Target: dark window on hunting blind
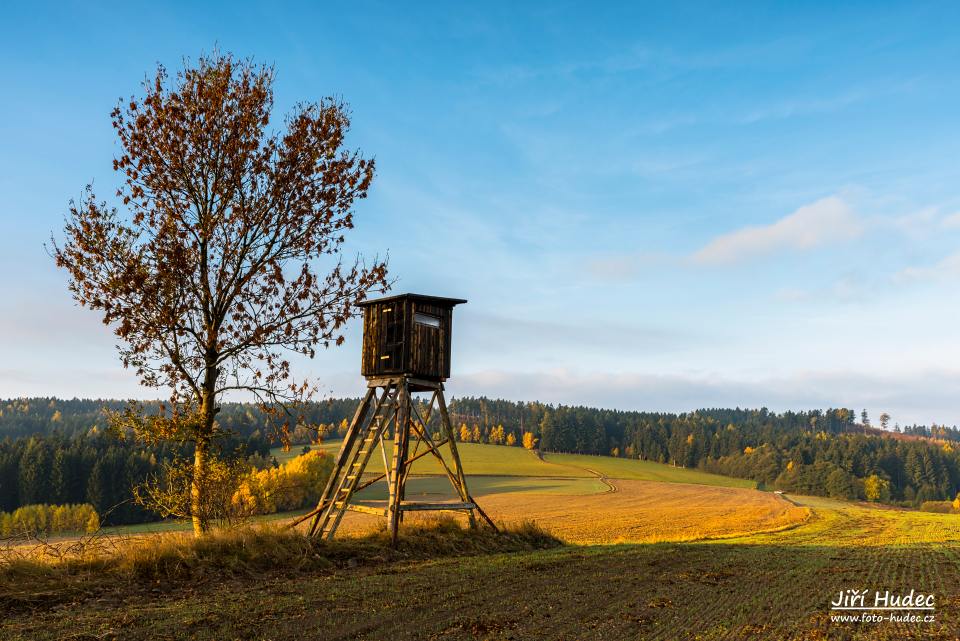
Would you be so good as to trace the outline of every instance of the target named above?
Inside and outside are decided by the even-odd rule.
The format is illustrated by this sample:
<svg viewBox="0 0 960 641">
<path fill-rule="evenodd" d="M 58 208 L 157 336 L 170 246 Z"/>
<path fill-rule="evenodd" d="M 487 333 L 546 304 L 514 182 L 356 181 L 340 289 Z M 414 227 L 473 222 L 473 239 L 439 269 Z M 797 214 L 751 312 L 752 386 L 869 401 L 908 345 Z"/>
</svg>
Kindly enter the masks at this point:
<svg viewBox="0 0 960 641">
<path fill-rule="evenodd" d="M 384 326 L 382 350 L 379 360 L 384 361 L 384 371 L 391 371 L 402 366 L 402 359 L 404 344 L 403 317 L 403 309 L 400 305 L 382 308 Z"/>
<path fill-rule="evenodd" d="M 414 320 L 417 325 L 427 326 L 434 328 L 440 328 L 440 318 L 432 315 L 418 312 L 414 313 Z"/>
</svg>

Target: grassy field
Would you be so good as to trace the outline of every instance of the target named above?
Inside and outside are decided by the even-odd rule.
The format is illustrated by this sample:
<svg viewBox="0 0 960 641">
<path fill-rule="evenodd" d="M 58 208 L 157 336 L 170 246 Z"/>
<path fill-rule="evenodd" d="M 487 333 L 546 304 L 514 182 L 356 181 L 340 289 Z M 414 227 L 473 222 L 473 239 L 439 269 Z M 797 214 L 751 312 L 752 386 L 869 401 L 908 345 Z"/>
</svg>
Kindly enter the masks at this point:
<svg viewBox="0 0 960 641">
<path fill-rule="evenodd" d="M 536 453 L 521 448 L 472 443 L 459 443 L 458 447 L 466 472 L 473 477 L 479 475 L 578 478 L 600 475 L 612 478 L 747 488 L 755 488 L 755 481 L 733 478 L 649 461 L 603 456 L 544 453 L 541 459 Z M 444 471 L 432 456 L 426 456 L 414 463 L 413 474 L 442 475 Z M 294 447 L 286 453 L 280 448 L 271 449 L 271 454 L 281 463 L 300 454 L 302 447 Z M 371 459 L 366 471 L 380 474 L 383 470 L 383 456 L 377 449 Z M 326 441 L 319 447 L 332 454 L 337 454 L 341 441 Z M 392 444 L 388 444 L 386 450 L 388 460 L 392 453 Z"/>
<path fill-rule="evenodd" d="M 519 447 L 511 447 L 472 443 L 458 443 L 458 449 L 466 472 L 472 475 L 559 477 L 588 477 L 593 475 L 580 467 L 571 467 L 543 461 L 534 453 Z M 412 474 L 433 475 L 441 475 L 445 473 L 433 456 L 428 455 L 415 462 L 412 470 Z M 383 455 L 378 448 L 373 453 L 367 468 L 368 473 L 383 473 Z M 279 448 L 274 448 L 270 453 L 281 462 L 300 454 L 302 447 L 292 447 L 288 453 Z M 324 441 L 320 447 L 331 454 L 336 454 L 340 446 L 340 441 Z M 392 455 L 392 442 L 388 442 L 386 448 L 387 461 Z"/>
<path fill-rule="evenodd" d="M 752 488 L 756 487 L 756 482 L 745 479 L 739 479 L 713 474 L 694 469 L 682 468 L 649 461 L 601 456 L 546 453 L 544 457 L 548 463 L 566 466 L 575 469 L 589 469 L 611 478 L 677 483 L 684 483 L 731 487 Z"/>
<path fill-rule="evenodd" d="M 523 470 L 584 467 L 581 476 L 506 476 L 496 454 L 512 449 L 480 445 L 464 449 L 498 475 L 472 477 L 473 491 L 491 515 L 506 522 L 529 518 L 572 544 L 553 549 L 446 558 L 384 557 L 384 562 L 309 569 L 280 567 L 248 577 L 214 576 L 173 589 L 118 584 L 107 590 L 90 591 L 52 607 L 6 609 L 0 592 L 1 639 L 302 639 L 414 639 L 687 640 L 960 639 L 960 520 L 958 516 L 881 508 L 811 497 L 787 497 L 723 484 L 700 475 L 701 484 L 676 483 L 683 471 L 621 459 L 549 455 L 546 463 L 516 447 Z M 935 621 L 928 623 L 844 623 L 830 621 L 830 602 L 844 589 L 915 591 L 936 595 Z M 410 488 L 428 497 L 444 491 L 445 478 L 421 477 Z M 373 516 L 349 514 L 343 532 L 358 533 L 374 527 Z M 382 488 L 373 487 L 366 500 L 382 500 Z"/>
</svg>

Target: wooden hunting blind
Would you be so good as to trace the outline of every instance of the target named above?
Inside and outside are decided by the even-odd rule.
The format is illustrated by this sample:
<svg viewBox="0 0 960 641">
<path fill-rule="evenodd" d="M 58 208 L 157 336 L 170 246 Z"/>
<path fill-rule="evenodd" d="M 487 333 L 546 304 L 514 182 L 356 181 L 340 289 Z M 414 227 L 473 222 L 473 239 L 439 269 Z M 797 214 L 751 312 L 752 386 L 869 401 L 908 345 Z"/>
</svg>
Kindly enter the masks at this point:
<svg viewBox="0 0 960 641">
<path fill-rule="evenodd" d="M 395 542 L 404 512 L 431 510 L 466 513 L 472 527 L 477 525 L 477 513 L 493 528 L 493 524 L 469 493 L 444 397 L 444 381 L 450 376 L 452 315 L 453 307 L 467 300 L 410 294 L 405 294 L 363 302 L 364 316 L 361 373 L 367 380 L 367 390 L 347 430 L 325 490 L 317 507 L 300 520 L 313 519 L 309 531 L 311 535 L 331 540 L 347 510 L 387 517 L 388 530 Z M 406 500 L 406 485 L 413 463 L 428 454 L 436 458 L 460 500 L 422 502 Z M 355 500 L 358 492 L 384 479 L 388 486 L 388 499 L 385 506 Z M 385 473 L 364 475 L 369 459 L 378 448 L 381 454 Z M 429 402 L 414 400 L 413 393 L 429 393 Z M 387 444 L 391 439 L 393 451 L 388 455 Z"/>
<path fill-rule="evenodd" d="M 450 377 L 451 335 L 453 307 L 467 300 L 408 294 L 364 302 L 360 305 L 364 308 L 364 324 L 361 373 L 367 378 L 396 375 L 403 375 L 433 381 L 443 381 Z"/>
</svg>

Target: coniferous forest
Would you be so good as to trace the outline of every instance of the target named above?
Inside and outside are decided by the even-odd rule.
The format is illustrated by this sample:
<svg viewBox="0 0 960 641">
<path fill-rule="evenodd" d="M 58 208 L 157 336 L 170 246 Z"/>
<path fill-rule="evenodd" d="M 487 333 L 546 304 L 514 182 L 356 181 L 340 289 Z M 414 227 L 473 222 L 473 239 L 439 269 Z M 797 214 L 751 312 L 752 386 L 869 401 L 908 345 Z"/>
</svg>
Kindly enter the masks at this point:
<svg viewBox="0 0 960 641">
<path fill-rule="evenodd" d="M 538 448 L 544 451 L 608 455 L 642 459 L 754 480 L 759 487 L 812 495 L 865 499 L 917 506 L 923 502 L 952 500 L 960 488 L 960 433 L 956 428 L 913 426 L 889 434 L 868 428 L 849 408 L 777 413 L 766 410 L 709 409 L 680 414 L 622 411 L 461 397 L 450 402 L 450 411 L 463 440 Z M 157 471 L 160 462 L 178 454 L 189 455 L 188 446 L 150 445 L 119 438 L 108 429 L 105 409 L 119 410 L 126 405 L 123 401 L 34 399 L 0 401 L 0 512 L 11 512 L 21 506 L 41 504 L 59 505 L 89 503 L 110 524 L 145 522 L 158 518 L 129 501 L 131 487 Z M 223 455 L 268 458 L 270 448 L 278 444 L 259 409 L 249 404 L 225 403 L 218 419 L 226 434 L 216 444 Z M 355 409 L 358 399 L 339 399 L 311 404 L 304 415 L 311 424 L 321 425 L 326 438 L 336 438 Z M 309 444 L 318 432 L 301 426 L 290 434 L 293 444 Z M 147 411 L 160 405 L 147 403 Z"/>
</svg>

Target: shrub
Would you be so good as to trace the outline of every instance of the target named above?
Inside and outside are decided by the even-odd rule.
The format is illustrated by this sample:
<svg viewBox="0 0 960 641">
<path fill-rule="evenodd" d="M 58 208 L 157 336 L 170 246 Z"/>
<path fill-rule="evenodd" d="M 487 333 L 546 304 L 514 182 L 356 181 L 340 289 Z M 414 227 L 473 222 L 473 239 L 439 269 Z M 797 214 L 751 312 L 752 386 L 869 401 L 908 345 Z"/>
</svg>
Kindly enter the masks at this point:
<svg viewBox="0 0 960 641">
<path fill-rule="evenodd" d="M 21 535 L 46 536 L 57 534 L 93 532 L 100 528 L 99 516 L 91 504 L 55 505 L 38 504 L 20 507 L 11 513 L 0 512 L 0 535 L 5 537 Z"/>
<path fill-rule="evenodd" d="M 920 511 L 929 512 L 941 513 L 945 514 L 954 513 L 957 511 L 951 501 L 923 501 L 919 507 Z"/>
<path fill-rule="evenodd" d="M 280 467 L 252 472 L 242 480 L 232 499 L 233 503 L 247 514 L 265 514 L 298 509 L 318 502 L 333 466 L 332 458 L 322 452 L 310 451 L 292 459 Z"/>
</svg>

